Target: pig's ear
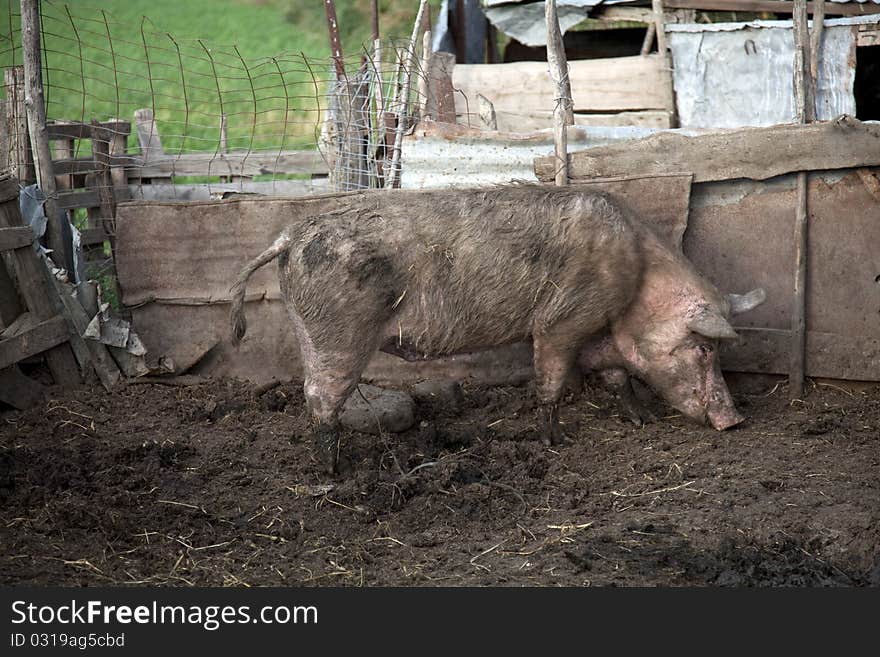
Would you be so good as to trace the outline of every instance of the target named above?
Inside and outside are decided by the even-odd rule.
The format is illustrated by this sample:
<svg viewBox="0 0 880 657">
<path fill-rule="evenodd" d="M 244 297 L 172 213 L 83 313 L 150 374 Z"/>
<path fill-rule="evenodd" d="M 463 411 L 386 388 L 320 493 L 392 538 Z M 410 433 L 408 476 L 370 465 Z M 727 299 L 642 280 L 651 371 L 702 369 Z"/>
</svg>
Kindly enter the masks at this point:
<svg viewBox="0 0 880 657">
<path fill-rule="evenodd" d="M 690 330 L 708 338 L 717 339 L 733 339 L 738 337 L 732 326 L 720 314 L 712 312 L 703 312 L 690 320 L 687 325 Z"/>
<path fill-rule="evenodd" d="M 731 294 L 724 295 L 730 306 L 731 311 L 731 315 L 735 315 L 746 312 L 753 309 L 763 303 L 766 299 L 766 294 L 763 288 L 757 288 L 743 295 Z"/>
</svg>

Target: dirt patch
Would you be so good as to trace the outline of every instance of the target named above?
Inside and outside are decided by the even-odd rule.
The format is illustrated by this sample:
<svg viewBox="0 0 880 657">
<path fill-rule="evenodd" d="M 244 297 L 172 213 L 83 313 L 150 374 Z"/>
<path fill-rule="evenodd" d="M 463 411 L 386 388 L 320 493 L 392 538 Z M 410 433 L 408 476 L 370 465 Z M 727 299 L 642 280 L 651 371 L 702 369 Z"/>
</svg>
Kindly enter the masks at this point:
<svg viewBox="0 0 880 657">
<path fill-rule="evenodd" d="M 345 472 L 335 479 L 324 475 L 314 453 L 300 386 L 288 384 L 257 397 L 252 386 L 236 381 L 187 387 L 132 385 L 110 395 L 96 388 L 58 395 L 37 409 L 0 414 L 0 583 L 23 585 L 555 585 L 877 586 L 880 574 L 880 391 L 849 392 L 823 385 L 813 386 L 806 401 L 791 403 L 783 386 L 734 391 L 739 408 L 750 418 L 746 425 L 723 434 L 696 426 L 654 401 L 658 421 L 638 429 L 618 416 L 616 401 L 602 387 L 590 385 L 561 412 L 572 443 L 548 449 L 539 442 L 537 409 L 529 387 L 467 388 L 455 413 L 429 404 L 418 406 L 415 428 L 392 436 L 347 435 L 343 447 Z"/>
</svg>

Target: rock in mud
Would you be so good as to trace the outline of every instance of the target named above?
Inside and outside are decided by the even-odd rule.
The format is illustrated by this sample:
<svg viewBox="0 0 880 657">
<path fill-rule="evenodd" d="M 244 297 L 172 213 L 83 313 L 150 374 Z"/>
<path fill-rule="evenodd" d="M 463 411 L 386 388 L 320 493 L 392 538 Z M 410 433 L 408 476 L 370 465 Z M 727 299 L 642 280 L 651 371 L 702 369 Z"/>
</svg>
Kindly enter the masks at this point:
<svg viewBox="0 0 880 657">
<path fill-rule="evenodd" d="M 379 434 L 379 423 L 385 432 L 396 433 L 408 430 L 415 422 L 413 399 L 408 394 L 398 391 L 388 390 L 369 385 L 359 385 L 345 403 L 339 418 L 342 425 L 350 429 L 366 433 Z"/>
</svg>

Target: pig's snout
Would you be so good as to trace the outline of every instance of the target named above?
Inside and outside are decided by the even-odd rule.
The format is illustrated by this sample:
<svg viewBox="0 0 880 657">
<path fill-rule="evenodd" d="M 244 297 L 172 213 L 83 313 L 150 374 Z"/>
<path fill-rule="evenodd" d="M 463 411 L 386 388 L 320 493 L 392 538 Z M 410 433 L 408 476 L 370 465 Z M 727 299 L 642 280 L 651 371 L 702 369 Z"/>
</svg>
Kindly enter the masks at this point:
<svg viewBox="0 0 880 657">
<path fill-rule="evenodd" d="M 732 407 L 715 410 L 710 410 L 707 418 L 710 425 L 716 430 L 721 431 L 728 429 L 741 423 L 746 419 L 735 408 L 731 406 Z"/>
</svg>

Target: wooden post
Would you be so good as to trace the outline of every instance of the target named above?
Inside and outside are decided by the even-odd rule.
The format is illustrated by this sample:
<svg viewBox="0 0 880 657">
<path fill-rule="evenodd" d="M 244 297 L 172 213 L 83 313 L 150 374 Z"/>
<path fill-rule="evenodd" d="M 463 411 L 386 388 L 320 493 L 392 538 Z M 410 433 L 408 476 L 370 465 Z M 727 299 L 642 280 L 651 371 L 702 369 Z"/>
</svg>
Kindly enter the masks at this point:
<svg viewBox="0 0 880 657">
<path fill-rule="evenodd" d="M 453 24 L 453 37 L 455 49 L 456 61 L 462 63 L 467 63 L 467 42 L 466 38 L 467 28 L 465 0 L 456 0 L 455 5 L 455 20 Z M 451 2 L 448 8 L 452 9 Z"/>
<path fill-rule="evenodd" d="M 129 132 L 124 132 L 118 129 L 110 132 L 109 154 L 110 158 L 110 173 L 113 186 L 113 196 L 116 203 L 131 199 L 127 181 L 127 176 L 125 165 L 120 163 L 119 159 L 127 153 Z M 118 124 L 121 122 L 117 119 L 110 119 Z"/>
<path fill-rule="evenodd" d="M 794 231 L 795 261 L 795 274 L 791 324 L 792 343 L 789 376 L 789 392 L 791 399 L 803 398 L 804 389 L 806 350 L 806 287 L 808 231 L 808 176 L 806 171 L 800 171 L 797 177 L 797 201 Z M 793 23 L 795 50 L 794 80 L 795 100 L 798 123 L 808 123 L 815 111 L 815 104 L 810 110 L 811 98 L 809 92 L 809 67 L 807 13 L 806 0 L 794 0 Z"/>
<path fill-rule="evenodd" d="M 24 81 L 25 77 L 23 66 L 14 66 L 5 70 L 4 77 L 7 104 L 6 115 L 7 148 L 8 150 L 7 161 L 12 173 L 22 185 L 28 185 L 34 183 L 36 179 L 32 154 L 30 146 L 25 101 Z"/>
<path fill-rule="evenodd" d="M 819 73 L 819 60 L 824 30 L 825 6 L 825 0 L 814 0 L 813 5 L 813 25 L 810 34 L 810 73 L 814 107 L 813 118 L 818 120 L 819 114 L 818 85 Z"/>
<path fill-rule="evenodd" d="M 96 120 L 92 120 L 91 129 L 92 148 L 96 171 L 94 178 L 100 204 L 100 222 L 111 244 L 111 250 L 115 252 L 115 216 L 116 204 L 113 189 L 113 183 L 110 171 L 110 144 L 112 137 L 109 130 L 105 128 Z"/>
<path fill-rule="evenodd" d="M 430 27 L 424 31 L 422 38 L 422 48 L 418 84 L 418 112 L 419 116 L 424 117 L 428 103 L 428 73 L 432 51 L 431 43 L 432 39 L 432 34 Z"/>
<path fill-rule="evenodd" d="M 66 215 L 60 212 L 56 196 L 56 187 L 46 123 L 45 104 L 42 83 L 40 37 L 40 21 L 38 0 L 21 0 L 21 25 L 22 43 L 25 77 L 25 103 L 30 140 L 35 163 L 37 181 L 46 198 L 45 208 L 48 219 L 47 232 L 47 241 L 53 252 L 52 257 L 57 266 L 70 270 L 72 266 L 71 248 L 65 237 L 65 232 L 62 222 L 66 221 Z"/>
<path fill-rule="evenodd" d="M 452 74 L 455 64 L 455 57 L 452 53 L 438 52 L 431 53 L 426 74 L 428 84 L 425 114 L 437 122 L 452 123 L 456 122 L 454 90 L 452 82 Z"/>
<path fill-rule="evenodd" d="M 668 109 L 670 112 L 670 127 L 674 128 L 678 126 L 677 110 L 675 104 L 675 100 L 673 70 L 673 64 L 671 54 L 668 49 L 667 38 L 665 30 L 665 18 L 663 0 L 652 0 L 652 6 L 655 28 L 655 35 L 659 54 L 663 59 L 665 74 L 667 77 L 665 87 L 667 94 L 666 100 Z"/>
<path fill-rule="evenodd" d="M 426 10 L 428 0 L 421 0 L 403 65 L 403 81 L 401 87 L 401 95 L 398 105 L 397 125 L 396 129 L 390 170 L 386 179 L 386 187 L 398 187 L 400 183 L 400 162 L 403 134 L 406 128 L 410 97 L 411 80 L 416 46 L 423 23 L 423 17 Z"/>
<path fill-rule="evenodd" d="M 337 79 L 342 80 L 345 76 L 345 71 L 342 48 L 339 35 L 338 24 L 334 0 L 324 0 L 325 10 L 328 26 L 331 54 L 334 62 Z"/>
<path fill-rule="evenodd" d="M 571 92 L 567 62 L 561 31 L 559 25 L 556 4 L 556 0 L 547 0 L 545 4 L 545 17 L 547 28 L 547 55 L 551 78 L 555 82 L 556 92 L 554 111 L 554 142 L 557 165 L 555 180 L 557 186 L 568 185 L 567 126 L 574 124 Z"/>
</svg>

